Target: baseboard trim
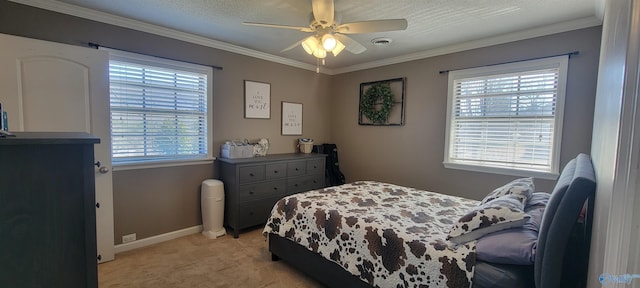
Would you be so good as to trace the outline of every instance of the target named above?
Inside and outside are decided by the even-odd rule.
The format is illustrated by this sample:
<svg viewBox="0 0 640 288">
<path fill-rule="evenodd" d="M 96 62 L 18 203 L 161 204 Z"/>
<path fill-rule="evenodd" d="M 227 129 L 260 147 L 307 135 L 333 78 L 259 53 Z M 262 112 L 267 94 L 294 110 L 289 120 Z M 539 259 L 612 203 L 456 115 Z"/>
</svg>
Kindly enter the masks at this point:
<svg viewBox="0 0 640 288">
<path fill-rule="evenodd" d="M 144 247 L 163 242 L 189 235 L 199 233 L 203 230 L 202 225 L 197 225 L 199 226 L 195 226 L 158 235 L 146 238 L 123 244 L 115 245 L 115 253 L 117 254 L 123 252 L 132 250 Z"/>
</svg>

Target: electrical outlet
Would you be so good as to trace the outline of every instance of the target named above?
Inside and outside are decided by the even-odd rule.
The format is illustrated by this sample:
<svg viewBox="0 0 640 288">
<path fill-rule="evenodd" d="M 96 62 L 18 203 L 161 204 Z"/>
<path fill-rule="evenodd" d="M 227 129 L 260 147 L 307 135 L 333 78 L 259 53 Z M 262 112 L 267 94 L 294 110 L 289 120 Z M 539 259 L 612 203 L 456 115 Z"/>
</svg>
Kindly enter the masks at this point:
<svg viewBox="0 0 640 288">
<path fill-rule="evenodd" d="M 132 242 L 136 240 L 136 233 L 132 233 L 134 234 L 130 234 L 122 236 L 122 244 Z"/>
</svg>

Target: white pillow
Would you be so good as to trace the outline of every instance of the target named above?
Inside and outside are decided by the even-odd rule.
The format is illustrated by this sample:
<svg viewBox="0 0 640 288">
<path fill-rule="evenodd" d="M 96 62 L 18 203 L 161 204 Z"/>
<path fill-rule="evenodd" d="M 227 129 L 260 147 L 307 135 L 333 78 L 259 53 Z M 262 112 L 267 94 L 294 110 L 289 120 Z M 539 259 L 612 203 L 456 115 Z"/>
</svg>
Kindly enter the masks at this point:
<svg viewBox="0 0 640 288">
<path fill-rule="evenodd" d="M 531 197 L 535 189 L 535 188 L 532 176 L 527 178 L 522 178 L 514 180 L 494 190 L 485 197 L 481 202 L 481 204 L 485 204 L 495 199 L 505 195 L 513 195 L 519 198 L 524 206 Z"/>
<path fill-rule="evenodd" d="M 522 226 L 530 217 L 523 210 L 524 206 L 519 196 L 510 194 L 501 196 L 486 203 L 476 207 L 468 213 L 461 217 L 453 226 L 446 239 L 457 244 L 460 244 L 477 239 L 487 234 L 503 230 Z"/>
</svg>

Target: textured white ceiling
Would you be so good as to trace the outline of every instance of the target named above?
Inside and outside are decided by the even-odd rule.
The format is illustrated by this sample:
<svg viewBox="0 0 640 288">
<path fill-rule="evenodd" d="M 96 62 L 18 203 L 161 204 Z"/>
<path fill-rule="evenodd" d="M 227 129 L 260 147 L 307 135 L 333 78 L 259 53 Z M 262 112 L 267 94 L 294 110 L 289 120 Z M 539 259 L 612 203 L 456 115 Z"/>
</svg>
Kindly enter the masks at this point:
<svg viewBox="0 0 640 288">
<path fill-rule="evenodd" d="M 393 59 L 399 59 L 431 51 L 435 51 L 475 42 L 479 45 L 489 45 L 491 41 L 498 42 L 530 36 L 535 36 L 597 25 L 601 23 L 600 11 L 603 0 L 335 0 L 336 17 L 340 23 L 366 20 L 404 18 L 408 19 L 408 29 L 401 31 L 352 35 L 352 38 L 368 48 L 363 54 L 355 55 L 346 51 L 337 56 L 327 56 L 326 68 L 337 70 Z M 308 26 L 311 10 L 311 0 L 93 0 L 48 0 L 45 2 L 65 2 L 67 7 L 82 7 L 171 29 L 309 64 L 316 65 L 315 58 L 306 54 L 300 46 L 285 52 L 280 51 L 310 34 L 293 30 L 246 26 L 241 23 L 247 21 L 299 26 Z M 381 37 L 393 39 L 389 46 L 374 46 L 370 40 Z M 27 4 L 45 0 L 13 0 Z"/>
</svg>

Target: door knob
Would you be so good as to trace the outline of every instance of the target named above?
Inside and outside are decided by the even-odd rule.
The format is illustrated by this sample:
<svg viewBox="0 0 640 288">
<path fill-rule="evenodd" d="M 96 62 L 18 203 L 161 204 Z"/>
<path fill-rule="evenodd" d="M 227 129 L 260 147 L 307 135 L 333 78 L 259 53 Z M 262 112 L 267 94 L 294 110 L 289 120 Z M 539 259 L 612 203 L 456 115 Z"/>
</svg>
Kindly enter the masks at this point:
<svg viewBox="0 0 640 288">
<path fill-rule="evenodd" d="M 101 174 L 105 174 L 109 172 L 109 169 L 108 168 L 103 166 L 104 167 L 100 167 L 98 170 Z"/>
</svg>

